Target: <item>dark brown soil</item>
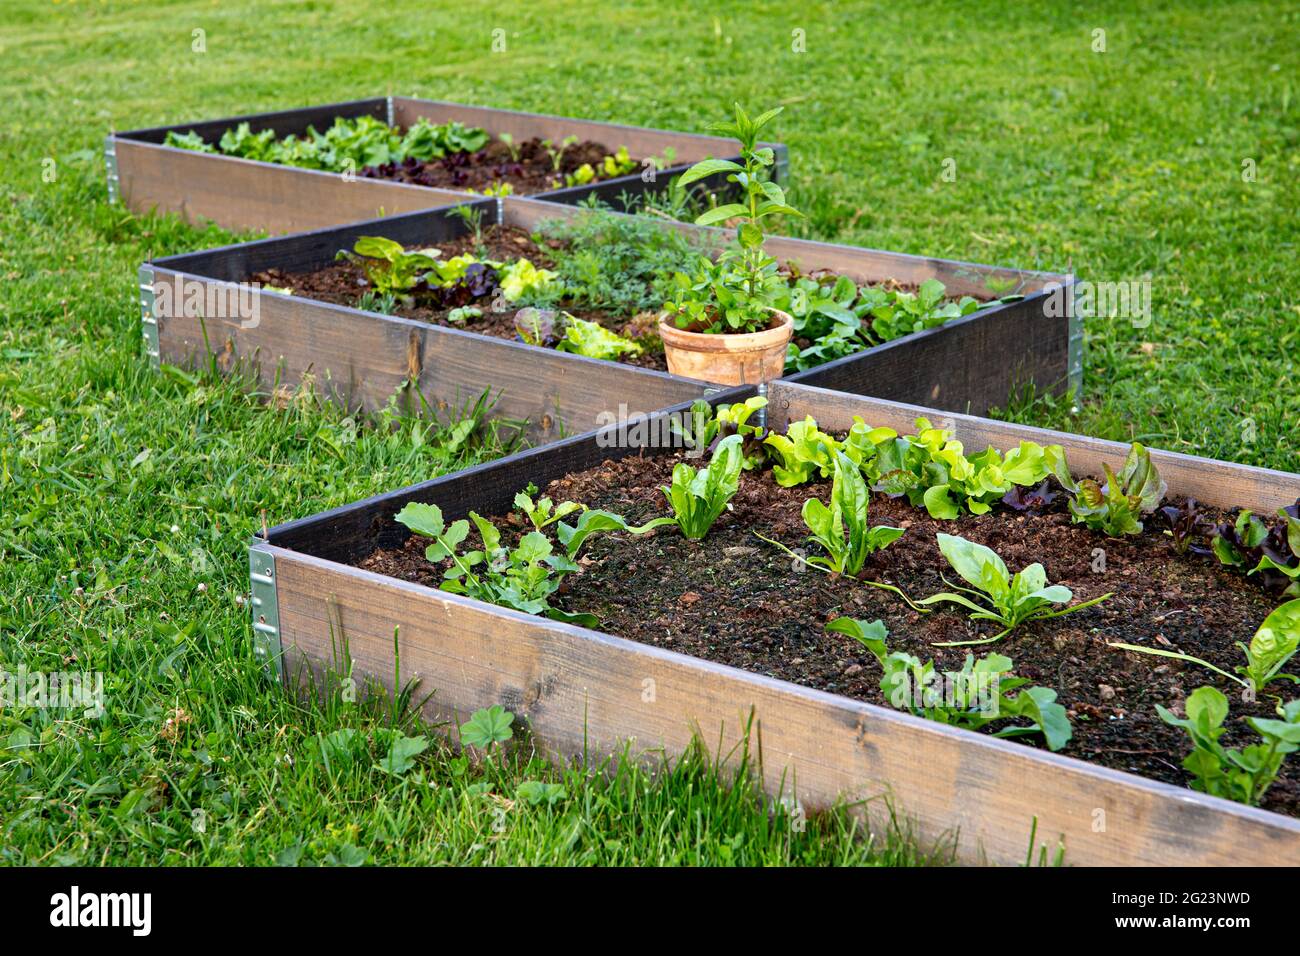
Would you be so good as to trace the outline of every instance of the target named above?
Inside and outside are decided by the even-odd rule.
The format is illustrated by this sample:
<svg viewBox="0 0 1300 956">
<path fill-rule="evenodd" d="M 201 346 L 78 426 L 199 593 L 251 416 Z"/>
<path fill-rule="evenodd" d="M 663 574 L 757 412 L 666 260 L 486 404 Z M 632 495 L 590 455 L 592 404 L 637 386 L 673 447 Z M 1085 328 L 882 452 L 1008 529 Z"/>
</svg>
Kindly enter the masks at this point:
<svg viewBox="0 0 1300 956">
<path fill-rule="evenodd" d="M 345 260 L 312 272 L 288 273 L 275 269 L 261 271 L 251 276 L 251 281 L 292 290 L 294 294 L 320 301 L 354 307 L 369 287 L 362 267 Z M 479 257 L 505 261 L 527 257 L 537 268 L 551 268 L 554 264 L 549 252 L 555 245 L 538 245 L 527 231 L 518 227 L 493 225 L 483 229 L 481 249 L 471 234 L 437 245 L 444 259 L 468 253 Z M 640 342 L 645 350 L 640 354 L 619 359 L 625 364 L 666 371 L 667 367 L 653 315 L 634 316 L 563 304 L 562 308 L 579 318 L 597 323 L 619 334 Z M 501 312 L 493 311 L 491 295 L 474 302 L 484 314 L 458 323 L 449 321 L 450 309 L 416 301 L 413 308 L 398 304 L 392 314 L 427 322 L 511 340 L 519 338 L 513 321 L 518 307 L 511 305 Z"/>
<path fill-rule="evenodd" d="M 456 153 L 431 161 L 409 160 L 363 169 L 359 175 L 369 178 L 387 179 L 426 187 L 473 190 L 479 192 L 508 183 L 514 195 L 525 195 L 566 187 L 565 175 L 588 163 L 598 173 L 593 182 L 605 178 L 599 175 L 603 159 L 617 151 L 597 142 L 585 141 L 564 148 L 558 172 L 540 137 L 518 144 L 518 156 L 513 155 L 505 143 L 495 140 L 475 153 Z"/>
<path fill-rule="evenodd" d="M 687 541 L 671 526 L 637 538 L 625 534 L 597 536 L 583 552 L 583 571 L 568 578 L 557 604 L 567 610 L 595 613 L 608 633 L 845 696 L 887 706 L 878 688 L 880 669 L 874 657 L 849 638 L 823 631 L 824 623 L 840 615 L 884 620 L 890 631 L 889 647 L 934 660 L 937 671 L 960 669 L 966 653 L 1000 652 L 1015 661 L 1015 674 L 1056 690 L 1073 726 L 1073 738 L 1063 754 L 1183 786 L 1189 778 L 1179 764 L 1190 748 L 1184 731 L 1164 724 L 1153 709 L 1157 703 L 1182 714 L 1185 696 L 1203 684 L 1214 684 L 1233 701 L 1225 745 L 1243 747 L 1259 739 L 1240 718 L 1272 715 L 1273 701 L 1243 702 L 1240 687 L 1196 665 L 1108 648 L 1109 641 L 1191 652 L 1230 672 L 1244 660 L 1234 641 L 1248 642 L 1276 598 L 1211 558 L 1176 555 L 1156 516 L 1138 538 L 1110 539 L 1070 522 L 1060 499 L 1047 514 L 1023 515 L 1001 507 L 987 515 L 940 523 L 904 500 L 872 495 L 872 523 L 905 527 L 905 537 L 871 558 L 862 576 L 896 585 L 915 599 L 949 589 L 939 575 L 955 578 L 936 546 L 936 531 L 959 534 L 995 549 L 1014 572 L 1035 561 L 1043 563 L 1052 582 L 1069 586 L 1078 602 L 1114 591 L 1105 603 L 1062 618 L 1030 623 L 997 644 L 970 648 L 938 648 L 932 642 L 965 640 L 997 633 L 953 609 L 919 615 L 894 595 L 857 581 L 810 571 L 753 535 L 754 530 L 815 555 L 800 514 L 805 499 L 830 497 L 828 480 L 785 490 L 766 473 L 746 473 L 731 506 L 703 542 Z M 574 500 L 616 512 L 637 523 L 668 511 L 659 487 L 669 481 L 673 457 L 628 458 L 556 481 L 544 491 L 557 501 Z M 366 569 L 438 587 L 442 571 L 422 557 L 427 541 L 413 537 L 404 548 L 374 552 L 360 563 Z M 1300 760 L 1291 758 L 1264 799 L 1265 808 L 1300 817 Z M 497 520 L 502 529 L 521 530 L 518 515 Z"/>
</svg>

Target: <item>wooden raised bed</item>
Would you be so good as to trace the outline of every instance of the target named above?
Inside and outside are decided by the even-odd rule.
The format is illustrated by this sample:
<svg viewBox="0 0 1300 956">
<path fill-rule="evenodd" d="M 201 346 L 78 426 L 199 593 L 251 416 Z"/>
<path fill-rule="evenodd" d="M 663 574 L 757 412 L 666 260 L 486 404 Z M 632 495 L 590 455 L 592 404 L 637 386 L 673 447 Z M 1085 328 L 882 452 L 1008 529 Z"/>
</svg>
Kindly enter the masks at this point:
<svg viewBox="0 0 1300 956">
<path fill-rule="evenodd" d="M 309 373 L 327 394 L 353 407 L 380 408 L 403 383 L 414 382 L 434 407 L 445 408 L 474 398 L 487 387 L 500 394 L 497 415 L 530 422 L 529 438 L 541 443 L 607 424 L 623 403 L 630 413 L 650 411 L 705 394 L 708 385 L 661 372 L 582 357 L 457 329 L 290 296 L 256 292 L 261 318 L 254 328 L 237 318 L 205 318 L 177 306 L 162 308 L 154 289 L 180 280 L 225 293 L 261 269 L 307 270 L 328 264 L 360 235 L 383 235 L 408 244 L 431 245 L 465 233 L 467 225 L 443 208 L 155 260 L 140 267 L 145 348 L 153 359 L 176 364 L 204 363 L 213 353 L 224 366 L 242 360 L 254 368 L 264 384 L 296 385 Z M 1049 310 L 1055 284 L 1061 301 L 1072 297 L 1074 277 L 977 265 L 773 236 L 766 243 L 771 254 L 807 270 L 829 269 L 863 282 L 942 280 L 952 295 L 990 295 L 986 281 L 1025 292 L 1025 299 L 988 308 L 940 327 L 909 335 L 791 377 L 808 383 L 981 414 L 1004 401 L 1016 385 L 1032 382 L 1047 390 L 1077 383 L 1079 329 L 1071 317 Z M 544 219 L 587 215 L 581 208 L 509 197 L 469 203 L 483 212 L 483 223 L 499 222 L 531 229 Z M 698 234 L 723 232 L 677 223 L 665 227 Z"/>
<path fill-rule="evenodd" d="M 683 752 L 695 730 L 709 741 L 737 742 L 752 712 L 754 745 L 761 747 L 763 781 L 770 793 L 794 793 L 807 809 L 887 794 L 924 841 L 959 832 L 963 860 L 1012 864 L 1024 861 L 1034 818 L 1040 844 L 1064 843 L 1067 864 L 1152 865 L 1300 864 L 1300 821 L 1048 752 L 914 718 L 903 713 L 562 623 L 522 614 L 350 566 L 377 545 L 397 546 L 408 534 L 392 517 L 409 501 L 436 502 L 449 518 L 504 512 L 517 490 L 624 456 L 645 453 L 625 432 L 612 447 L 609 433 L 585 435 L 271 529 L 250 545 L 258 649 L 292 685 L 327 667 L 392 684 L 395 628 L 400 628 L 401 682 L 418 677 L 428 719 L 456 724 L 472 711 L 498 702 L 526 719 L 538 742 L 562 755 L 611 752 L 630 737 L 642 751 Z M 1216 506 L 1242 505 L 1267 513 L 1300 497 L 1300 476 L 1152 450 L 1172 495 L 1188 494 Z M 854 415 L 907 432 L 926 409 L 775 381 L 770 387 L 770 423 L 777 429 L 808 414 L 831 432 L 847 429 Z M 954 414 L 945 421 L 968 448 L 1013 446 L 1021 439 L 1062 444 L 1076 473 L 1099 472 L 1102 461 L 1118 462 L 1127 450 L 1124 445 Z M 749 393 L 737 389 L 714 397 L 721 403 Z M 647 678 L 656 684 L 652 702 L 642 695 Z M 1094 829 L 1104 810 L 1104 832 Z"/>
<path fill-rule="evenodd" d="M 487 130 L 493 137 L 509 132 L 518 142 L 534 137 L 562 138 L 568 134 L 598 141 L 614 149 L 625 145 L 635 157 L 659 156 L 667 146 L 675 150 L 677 166 L 658 172 L 655 183 L 644 183 L 639 172 L 618 178 L 535 194 L 551 201 L 572 204 L 595 194 L 611 205 L 623 195 L 663 189 L 669 179 L 694 162 L 709 157 L 734 157 L 738 144 L 725 138 L 403 97 L 387 97 L 114 133 L 107 138 L 105 150 L 110 201 L 122 200 L 133 212 L 175 212 L 194 222 L 208 220 L 231 230 L 252 230 L 281 235 L 444 205 L 465 199 L 465 193 L 360 177 L 346 181 L 342 175 L 163 146 L 167 133 L 195 131 L 209 141 L 245 121 L 254 133 L 273 128 L 278 136 L 304 133 L 310 124 L 323 131 L 337 117 L 354 118 L 367 115 L 404 128 L 423 117 L 437 123 L 455 121 Z M 788 152 L 782 144 L 770 144 L 777 153 L 776 176 L 783 179 L 788 169 Z"/>
</svg>

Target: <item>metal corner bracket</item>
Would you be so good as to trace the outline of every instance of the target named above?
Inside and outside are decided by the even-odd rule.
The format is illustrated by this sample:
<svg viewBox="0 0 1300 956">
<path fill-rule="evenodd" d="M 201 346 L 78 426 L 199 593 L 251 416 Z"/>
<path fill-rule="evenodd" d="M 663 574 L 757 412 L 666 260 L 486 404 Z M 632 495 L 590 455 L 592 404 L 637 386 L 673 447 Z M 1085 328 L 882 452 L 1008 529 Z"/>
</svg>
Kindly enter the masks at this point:
<svg viewBox="0 0 1300 956">
<path fill-rule="evenodd" d="M 108 202 L 113 205 L 120 200 L 120 180 L 118 168 L 115 137 L 111 134 L 105 137 L 104 152 L 107 184 Z"/>
<path fill-rule="evenodd" d="M 249 544 L 249 559 L 254 655 L 267 671 L 267 675 L 278 679 L 283 678 L 283 668 L 277 586 L 274 556 L 265 548 L 262 539 L 254 537 Z"/>
<path fill-rule="evenodd" d="M 1077 283 L 1072 283 L 1070 299 L 1068 305 L 1067 383 L 1069 388 L 1073 391 L 1076 402 L 1082 398 L 1084 363 L 1084 337 L 1083 318 L 1080 314 L 1077 305 L 1078 288 Z"/>
<path fill-rule="evenodd" d="M 160 355 L 159 323 L 155 305 L 154 273 L 151 267 L 146 264 L 141 266 L 139 272 L 139 299 L 141 315 L 141 324 L 144 349 L 152 367 L 157 368 L 161 366 Z"/>
</svg>

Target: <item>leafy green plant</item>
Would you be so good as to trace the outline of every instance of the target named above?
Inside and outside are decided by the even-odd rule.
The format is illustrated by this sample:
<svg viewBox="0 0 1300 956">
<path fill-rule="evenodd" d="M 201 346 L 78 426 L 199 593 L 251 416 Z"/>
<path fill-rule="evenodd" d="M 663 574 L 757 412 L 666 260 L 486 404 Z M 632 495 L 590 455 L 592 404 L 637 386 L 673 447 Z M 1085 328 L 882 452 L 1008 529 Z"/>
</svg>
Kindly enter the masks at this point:
<svg viewBox="0 0 1300 956">
<path fill-rule="evenodd" d="M 542 140 L 542 145 L 550 158 L 555 172 L 560 172 L 564 154 L 570 147 L 578 142 L 578 136 L 571 135 L 564 138 L 559 145 L 555 146 L 550 138 Z"/>
<path fill-rule="evenodd" d="M 439 252 L 435 248 L 408 252 L 398 242 L 379 236 L 365 236 L 358 239 L 351 251 L 341 249 L 335 258 L 351 261 L 361 266 L 374 292 L 379 296 L 408 294 L 431 271 L 437 269 Z"/>
<path fill-rule="evenodd" d="M 1206 668 L 1239 684 L 1255 693 L 1262 693 L 1271 681 L 1286 680 L 1300 684 L 1300 677 L 1280 672 L 1300 648 L 1300 600 L 1291 600 L 1274 609 L 1256 631 L 1249 645 L 1240 642 L 1236 644 L 1246 657 L 1246 665 L 1235 668 L 1236 674 L 1230 673 L 1201 658 L 1179 652 L 1113 641 L 1109 647 L 1184 661 Z"/>
<path fill-rule="evenodd" d="M 635 356 L 641 354 L 643 347 L 637 343 L 605 328 L 597 322 L 579 319 L 566 312 L 561 314 L 561 328 L 563 334 L 556 346 L 557 350 L 578 354 L 597 359 L 615 360 L 624 355 Z"/>
<path fill-rule="evenodd" d="M 575 562 L 576 548 L 570 553 L 556 554 L 549 538 L 537 530 L 524 535 L 514 549 L 502 548 L 500 531 L 490 522 L 473 512 L 469 514 L 480 536 L 483 548 L 463 554 L 456 553 L 469 534 L 469 522 L 462 519 L 445 526 L 441 510 L 436 505 L 410 502 L 396 516 L 396 520 L 414 532 L 435 541 L 426 550 L 426 560 L 437 563 L 450 559 L 451 565 L 444 573 L 441 589 L 526 613 L 587 626 L 596 626 L 598 620 L 591 614 L 572 614 L 552 607 L 549 602 L 565 574 L 579 570 Z"/>
<path fill-rule="evenodd" d="M 872 443 L 873 457 L 863 457 L 862 467 L 872 476 L 878 476 L 876 489 L 895 496 L 906 496 L 911 504 L 925 507 L 931 518 L 954 520 L 965 510 L 973 514 L 985 514 L 1015 486 L 1035 486 L 1052 473 L 1066 471 L 1064 451 L 1059 445 L 1044 446 L 1025 440 L 1004 455 L 992 447 L 968 458 L 963 443 L 954 438 L 951 431 L 933 427 L 926 418 L 917 418 L 918 434 Z"/>
<path fill-rule="evenodd" d="M 389 749 L 387 755 L 375 763 L 378 769 L 394 776 L 402 776 L 415 766 L 415 758 L 425 751 L 430 744 L 426 735 L 408 736 L 398 731 L 390 733 Z"/>
<path fill-rule="evenodd" d="M 1191 738 L 1193 749 L 1183 761 L 1183 767 L 1193 775 L 1191 789 L 1256 807 L 1275 779 L 1286 756 L 1300 748 L 1300 700 L 1293 700 L 1280 708 L 1280 719 L 1249 717 L 1245 722 L 1262 737 L 1262 742 L 1239 750 L 1226 748 L 1220 743 L 1229 709 L 1227 697 L 1214 687 L 1202 686 L 1189 695 L 1186 702 L 1186 718 L 1180 718 L 1163 706 L 1155 705 L 1160 718 L 1169 725 L 1183 728 Z"/>
<path fill-rule="evenodd" d="M 515 715 L 497 704 L 487 708 L 476 710 L 467 721 L 459 726 L 461 745 L 476 747 L 484 750 L 507 743 L 513 736 L 512 726 Z"/>
<path fill-rule="evenodd" d="M 704 537 L 738 489 L 743 463 L 740 435 L 732 435 L 719 442 L 707 467 L 699 470 L 684 462 L 678 462 L 673 468 L 671 486 L 662 488 L 673 512 L 673 518 L 655 519 L 655 523 L 675 522 L 686 538 L 698 540 Z"/>
<path fill-rule="evenodd" d="M 737 102 L 732 122 L 716 124 L 711 129 L 740 141 L 741 164 L 721 159 L 708 159 L 695 164 L 678 178 L 678 189 L 720 173 L 740 189 L 740 201 L 727 203 L 706 211 L 695 220 L 697 225 L 712 225 L 736 218 L 741 219 L 734 246 L 726 248 L 716 262 L 703 257 L 693 278 L 678 272 L 674 277 L 673 300 L 664 304 L 678 328 L 714 333 L 744 333 L 767 328 L 772 322 L 773 302 L 784 284 L 776 260 L 764 252 L 763 221 L 778 215 L 803 215 L 788 204 L 782 187 L 768 180 L 768 170 L 775 162 L 772 148 L 758 146 L 758 132 L 782 111 L 782 106 L 768 111 L 751 120 Z"/>
<path fill-rule="evenodd" d="M 498 270 L 498 277 L 502 294 L 508 301 L 515 302 L 537 292 L 559 276 L 555 271 L 536 267 L 528 258 L 520 258 Z"/>
<path fill-rule="evenodd" d="M 1070 589 L 1060 585 L 1049 585 L 1043 565 L 1035 562 L 1013 576 L 999 555 L 990 548 L 957 536 L 940 533 L 936 537 L 941 552 L 951 567 L 973 588 L 953 587 L 961 593 L 943 592 L 918 601 L 923 606 L 939 603 L 954 603 L 969 610 L 971 619 L 996 621 L 1005 628 L 992 637 L 969 641 L 939 643 L 935 646 L 966 646 L 992 643 L 1001 639 L 1023 623 L 1060 617 L 1098 604 L 1112 596 L 1108 593 L 1088 601 L 1055 610 L 1052 605 L 1067 605 L 1074 597 Z"/>
<path fill-rule="evenodd" d="M 1072 496 L 1069 506 L 1074 521 L 1113 537 L 1139 534 L 1143 529 L 1142 515 L 1155 511 L 1164 497 L 1167 487 L 1143 445 L 1135 442 L 1131 447 L 1121 472 L 1116 476 L 1107 464 L 1103 464 L 1105 483 L 1099 483 L 1092 479 L 1085 479 L 1077 483 L 1063 470 L 1055 476 Z"/>
<path fill-rule="evenodd" d="M 992 736 L 1005 737 L 1041 734 L 1050 750 L 1061 750 L 1073 736 L 1066 709 L 1056 701 L 1056 691 L 1045 687 L 1026 687 L 1029 680 L 1005 676 L 1013 671 L 1013 660 L 995 653 L 977 659 L 967 653 L 962 670 L 945 675 L 942 681 L 932 661 L 925 661 L 904 652 L 890 652 L 886 644 L 888 633 L 882 621 L 869 622 L 842 616 L 828 623 L 825 630 L 854 638 L 874 655 L 882 667 L 880 690 L 893 707 L 933 721 L 977 731 L 995 722 L 1008 719 L 1028 719 L 1031 723 L 1000 728 Z"/>
<path fill-rule="evenodd" d="M 1296 504 L 1279 509 L 1277 513 L 1281 521 L 1271 527 L 1249 510 L 1242 511 L 1234 521 L 1222 524 L 1213 529 L 1212 550 L 1223 564 L 1245 569 L 1248 575 L 1260 574 L 1265 587 L 1281 591 L 1287 596 L 1300 597 L 1300 499 Z"/>
<path fill-rule="evenodd" d="M 869 491 L 858 467 L 841 452 L 836 452 L 833 483 L 829 507 L 817 498 L 805 500 L 802 511 L 803 520 L 812 533 L 812 539 L 827 552 L 827 556 L 808 559 L 810 563 L 820 564 L 837 573 L 855 575 L 860 572 L 867 558 L 876 551 L 887 547 L 905 533 L 901 528 L 869 525 Z"/>
<path fill-rule="evenodd" d="M 163 145 L 207 153 L 213 153 L 217 151 L 215 147 L 205 141 L 197 132 L 191 130 L 181 135 L 173 131 L 168 131 L 164 139 Z"/>
<path fill-rule="evenodd" d="M 820 430 L 812 416 L 806 416 L 803 421 L 790 423 L 784 436 L 774 432 L 763 441 L 781 461 L 773 466 L 773 477 L 781 487 L 794 487 L 812 480 L 813 476 L 829 477 L 834 470 L 835 454 L 840 448 L 840 442 L 832 436 Z"/>
<path fill-rule="evenodd" d="M 1188 497 L 1179 505 L 1170 505 L 1160 508 L 1159 512 L 1169 525 L 1169 532 L 1173 540 L 1175 553 L 1184 554 L 1195 547 L 1202 554 L 1204 549 L 1196 545 L 1197 537 L 1214 527 L 1212 523 L 1194 498 Z"/>
<path fill-rule="evenodd" d="M 540 497 L 535 503 L 528 491 L 517 493 L 514 499 L 514 506 L 523 512 L 532 524 L 535 530 L 540 531 L 573 513 L 585 510 L 585 505 L 571 501 L 565 501 L 556 506 L 550 497 Z"/>
<path fill-rule="evenodd" d="M 435 124 L 422 116 L 406 130 L 397 149 L 388 161 L 399 162 L 407 158 L 427 162 L 453 153 L 474 152 L 484 147 L 489 140 L 489 134 L 481 128 L 467 127 L 457 121 L 451 121 L 445 124 Z"/>
</svg>

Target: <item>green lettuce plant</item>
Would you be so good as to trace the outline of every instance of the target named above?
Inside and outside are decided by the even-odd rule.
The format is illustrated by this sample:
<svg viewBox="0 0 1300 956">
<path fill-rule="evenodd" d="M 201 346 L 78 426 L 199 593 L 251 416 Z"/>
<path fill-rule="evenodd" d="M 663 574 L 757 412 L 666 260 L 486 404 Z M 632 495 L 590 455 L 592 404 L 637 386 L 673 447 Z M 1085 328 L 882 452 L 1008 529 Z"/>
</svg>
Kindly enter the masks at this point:
<svg viewBox="0 0 1300 956">
<path fill-rule="evenodd" d="M 561 327 L 563 334 L 556 346 L 557 350 L 578 354 L 597 359 L 615 360 L 624 355 L 635 356 L 640 355 L 644 349 L 638 343 L 605 328 L 596 322 L 579 319 L 566 312 L 561 314 Z"/>
<path fill-rule="evenodd" d="M 1056 609 L 1052 605 L 1066 605 L 1073 599 L 1073 591 L 1061 585 L 1049 585 L 1043 565 L 1035 562 L 1012 576 L 1003 560 L 992 549 L 960 537 L 939 533 L 936 537 L 941 552 L 953 569 L 973 587 L 954 586 L 959 593 L 943 592 L 915 602 L 922 606 L 938 603 L 952 603 L 968 609 L 972 619 L 995 621 L 1005 628 L 992 637 L 968 641 L 939 643 L 935 646 L 967 646 L 992 643 L 1000 640 L 1021 624 L 1031 621 L 1055 618 L 1093 606 L 1111 597 L 1111 593 L 1072 606 Z"/>
<path fill-rule="evenodd" d="M 772 450 L 780 462 L 773 467 L 773 477 L 781 487 L 794 487 L 812 480 L 813 476 L 828 477 L 833 473 L 836 451 L 840 449 L 840 442 L 830 435 L 820 430 L 812 416 L 807 416 L 802 422 L 791 422 L 784 435 L 776 433 L 769 434 L 763 443 Z"/>
<path fill-rule="evenodd" d="M 433 248 L 409 252 L 393 240 L 377 236 L 359 237 L 352 250 L 340 250 L 335 258 L 349 260 L 361 266 L 374 292 L 380 296 L 391 295 L 400 297 L 408 294 L 430 272 L 437 268 L 439 251 Z"/>
<path fill-rule="evenodd" d="M 1061 750 L 1071 740 L 1072 730 L 1065 707 L 1056 702 L 1056 690 L 1037 686 L 1027 687 L 1028 679 L 1005 676 L 1013 671 L 1013 660 L 995 653 L 977 659 L 967 653 L 962 670 L 949 674 L 941 681 L 933 663 L 903 652 L 890 652 L 886 644 L 888 633 L 882 621 L 869 622 L 842 616 L 825 625 L 827 631 L 851 636 L 871 652 L 883 668 L 879 689 L 892 706 L 932 721 L 977 731 L 995 722 L 1011 719 L 1027 719 L 1030 723 L 1001 727 L 992 736 L 1005 737 L 1040 734 L 1051 751 Z"/>
<path fill-rule="evenodd" d="M 1280 708 L 1280 719 L 1249 717 L 1245 722 L 1260 735 L 1262 741 L 1239 750 L 1226 748 L 1220 743 L 1229 709 L 1227 697 L 1214 687 L 1202 686 L 1189 695 L 1186 702 L 1186 718 L 1180 718 L 1163 706 L 1155 705 L 1160 718 L 1169 725 L 1183 728 L 1191 739 L 1193 749 L 1183 761 L 1183 767 L 1192 774 L 1191 789 L 1256 807 L 1279 773 L 1286 756 L 1300 748 L 1300 700 L 1293 700 Z"/>
</svg>

